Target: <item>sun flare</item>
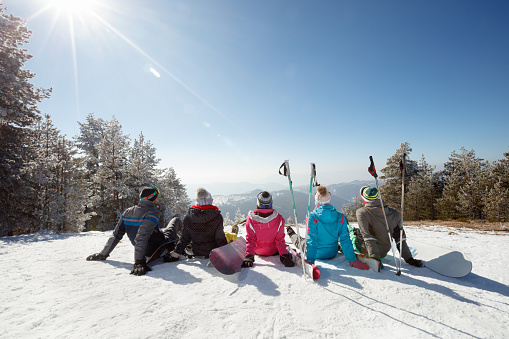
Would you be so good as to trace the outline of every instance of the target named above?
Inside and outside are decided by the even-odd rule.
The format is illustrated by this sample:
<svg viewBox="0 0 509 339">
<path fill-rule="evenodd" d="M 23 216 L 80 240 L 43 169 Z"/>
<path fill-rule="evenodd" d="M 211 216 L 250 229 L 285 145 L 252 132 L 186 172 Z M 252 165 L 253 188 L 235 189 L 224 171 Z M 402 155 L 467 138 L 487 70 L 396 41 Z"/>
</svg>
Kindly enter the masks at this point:
<svg viewBox="0 0 509 339">
<path fill-rule="evenodd" d="M 84 11 L 91 10 L 97 5 L 98 0 L 50 0 L 50 5 L 56 9 L 65 11 L 71 13 L 79 13 Z"/>
</svg>

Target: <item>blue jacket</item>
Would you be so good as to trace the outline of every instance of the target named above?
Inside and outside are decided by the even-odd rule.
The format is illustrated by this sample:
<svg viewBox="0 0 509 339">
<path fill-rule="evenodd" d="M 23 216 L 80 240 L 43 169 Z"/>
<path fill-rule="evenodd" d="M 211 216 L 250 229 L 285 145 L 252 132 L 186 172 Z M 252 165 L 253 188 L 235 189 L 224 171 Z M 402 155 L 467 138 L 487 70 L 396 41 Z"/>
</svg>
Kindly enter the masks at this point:
<svg viewBox="0 0 509 339">
<path fill-rule="evenodd" d="M 337 211 L 333 205 L 324 205 L 317 208 L 311 213 L 308 221 L 307 252 L 307 258 L 310 262 L 314 263 L 316 259 L 329 259 L 335 257 L 338 252 L 338 239 L 343 252 L 348 262 L 354 262 L 356 258 L 347 227 L 348 223 L 346 217 L 341 213 Z"/>
</svg>

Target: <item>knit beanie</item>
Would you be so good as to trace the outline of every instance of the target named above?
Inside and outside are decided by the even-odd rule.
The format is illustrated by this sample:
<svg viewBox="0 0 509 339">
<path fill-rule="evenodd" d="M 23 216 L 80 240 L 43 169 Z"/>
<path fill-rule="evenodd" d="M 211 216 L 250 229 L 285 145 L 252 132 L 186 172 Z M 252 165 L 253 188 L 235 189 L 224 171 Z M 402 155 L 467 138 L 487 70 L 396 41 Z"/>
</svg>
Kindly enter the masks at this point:
<svg viewBox="0 0 509 339">
<path fill-rule="evenodd" d="M 198 205 L 201 206 L 207 205 L 211 205 L 213 201 L 213 199 L 211 195 L 206 189 L 202 188 L 198 188 L 196 194 L 196 200 Z"/>
<path fill-rule="evenodd" d="M 315 195 L 315 204 L 318 206 L 324 205 L 331 204 L 331 195 L 328 191 L 326 186 L 322 185 L 321 185 L 317 187 L 317 191 Z"/>
<path fill-rule="evenodd" d="M 379 194 L 377 188 L 373 187 L 365 186 L 363 186 L 360 191 L 361 198 L 363 199 L 364 203 L 367 203 L 375 201 L 379 198 Z"/>
<path fill-rule="evenodd" d="M 153 201 L 158 197 L 159 193 L 159 191 L 157 187 L 156 186 L 153 186 L 149 187 L 143 187 L 140 193 L 140 199 L 149 200 L 149 201 Z"/>
<path fill-rule="evenodd" d="M 257 197 L 257 208 L 260 209 L 268 209 L 272 208 L 272 197 L 270 193 L 266 191 L 262 191 L 264 192 L 259 193 Z"/>
</svg>

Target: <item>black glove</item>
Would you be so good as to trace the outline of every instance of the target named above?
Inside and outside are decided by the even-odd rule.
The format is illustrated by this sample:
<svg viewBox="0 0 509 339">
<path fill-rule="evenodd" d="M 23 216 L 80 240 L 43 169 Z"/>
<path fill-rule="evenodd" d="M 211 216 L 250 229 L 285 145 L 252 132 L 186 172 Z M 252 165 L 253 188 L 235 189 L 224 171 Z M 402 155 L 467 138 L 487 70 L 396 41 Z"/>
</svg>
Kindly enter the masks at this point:
<svg viewBox="0 0 509 339">
<path fill-rule="evenodd" d="M 252 267 L 254 262 L 254 256 L 250 254 L 246 255 L 242 264 L 241 267 Z"/>
<path fill-rule="evenodd" d="M 98 261 L 107 260 L 105 259 L 109 256 L 107 255 L 103 255 L 100 253 L 96 253 L 91 255 L 86 258 L 87 261 Z"/>
<path fill-rule="evenodd" d="M 147 274 L 145 273 L 152 270 L 148 265 L 147 267 L 146 260 L 144 259 L 140 260 L 136 260 L 134 265 L 133 269 L 130 274 L 136 275 L 139 276 Z"/>
<path fill-rule="evenodd" d="M 287 253 L 287 254 L 280 255 L 280 260 L 284 265 L 286 267 L 294 267 L 295 265 L 294 260 L 293 262 L 291 254 Z"/>
<path fill-rule="evenodd" d="M 410 265 L 417 267 L 422 267 L 423 265 L 423 264 L 422 260 L 415 259 L 413 258 L 408 258 L 410 259 L 405 259 L 406 263 L 408 263 Z"/>
</svg>

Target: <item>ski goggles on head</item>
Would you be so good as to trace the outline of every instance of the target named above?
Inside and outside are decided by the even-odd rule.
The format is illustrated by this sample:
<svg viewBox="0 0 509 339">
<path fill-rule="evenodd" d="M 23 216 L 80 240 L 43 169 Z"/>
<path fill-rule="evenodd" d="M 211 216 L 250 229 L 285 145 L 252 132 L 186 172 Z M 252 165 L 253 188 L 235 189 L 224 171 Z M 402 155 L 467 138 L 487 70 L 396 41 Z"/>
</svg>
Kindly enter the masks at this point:
<svg viewBox="0 0 509 339">
<path fill-rule="evenodd" d="M 145 198 L 145 199 L 150 200 L 151 198 L 156 196 L 160 194 L 160 193 L 159 189 L 155 186 L 150 187 L 155 190 L 154 191 L 154 192 L 146 197 Z"/>
<path fill-rule="evenodd" d="M 271 203 L 267 205 L 261 204 L 260 205 L 260 209 L 271 209 L 272 207 L 272 201 Z"/>
</svg>

